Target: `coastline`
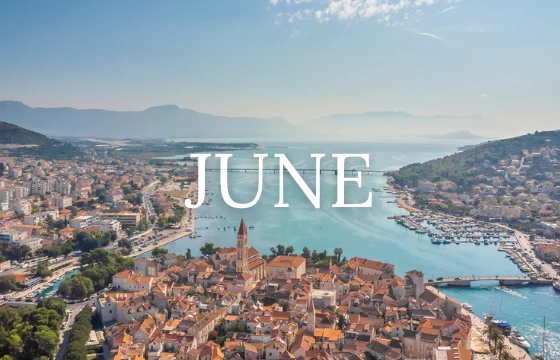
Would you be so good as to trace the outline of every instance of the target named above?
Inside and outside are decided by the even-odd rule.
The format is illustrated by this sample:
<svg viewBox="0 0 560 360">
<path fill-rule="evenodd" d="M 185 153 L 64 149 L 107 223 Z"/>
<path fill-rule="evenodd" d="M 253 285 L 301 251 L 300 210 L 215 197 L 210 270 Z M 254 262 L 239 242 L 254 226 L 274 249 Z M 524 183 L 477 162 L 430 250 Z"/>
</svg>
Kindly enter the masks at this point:
<svg viewBox="0 0 560 360">
<path fill-rule="evenodd" d="M 186 209 L 186 213 L 183 218 L 179 228 L 174 235 L 172 230 L 165 230 L 159 233 L 162 234 L 171 234 L 165 239 L 161 239 L 158 243 L 142 248 L 136 252 L 132 252 L 124 257 L 137 257 L 152 251 L 155 248 L 163 246 L 185 237 L 193 234 L 194 230 L 194 209 L 187 209 L 184 203 L 185 199 L 174 197 L 172 198 L 180 204 L 178 205 L 185 207 Z M 189 184 L 189 188 L 187 192 L 186 198 L 190 198 L 194 200 L 193 198 L 198 189 L 198 181 L 196 180 Z M 165 191 L 165 183 L 163 187 L 161 190 Z"/>
<path fill-rule="evenodd" d="M 399 196 L 396 200 L 395 198 L 395 203 L 401 208 L 405 209 L 409 212 L 415 212 L 420 211 L 420 210 L 414 207 L 413 204 L 409 204 L 410 194 L 407 192 L 403 190 L 397 190 L 397 189 L 394 184 L 390 183 L 392 182 L 387 182 L 387 184 L 388 192 Z"/>
<path fill-rule="evenodd" d="M 474 314 L 466 311 L 465 309 L 461 308 L 461 312 L 466 315 L 470 316 L 472 323 L 472 329 L 471 327 L 472 336 L 470 345 L 472 350 L 474 350 L 478 353 L 490 354 L 490 344 L 488 338 L 484 335 L 484 330 L 486 326 L 485 322 Z M 388 191 L 394 194 L 399 194 L 399 198 L 394 202 L 400 207 L 411 213 L 420 210 L 407 203 L 406 200 L 410 198 L 411 194 L 404 190 L 397 190 L 396 188 L 392 183 L 388 182 L 387 185 L 389 189 Z M 526 350 L 517 345 L 510 342 L 509 338 L 504 336 L 504 341 L 507 351 L 517 359 L 524 360 L 531 360 L 531 357 Z M 438 288 L 431 286 L 425 286 L 440 298 L 446 298 L 445 293 Z M 517 241 L 523 249 L 519 236 L 524 235 L 518 231 L 515 231 Z M 509 227 L 505 226 L 504 227 L 509 229 Z M 521 235 L 517 236 L 519 232 Z"/>
</svg>

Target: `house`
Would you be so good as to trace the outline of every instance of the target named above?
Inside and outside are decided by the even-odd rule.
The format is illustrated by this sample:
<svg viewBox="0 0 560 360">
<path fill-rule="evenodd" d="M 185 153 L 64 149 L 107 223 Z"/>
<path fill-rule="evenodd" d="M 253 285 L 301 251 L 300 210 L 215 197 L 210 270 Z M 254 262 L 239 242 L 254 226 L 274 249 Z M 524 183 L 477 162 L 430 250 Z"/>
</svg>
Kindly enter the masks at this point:
<svg viewBox="0 0 560 360">
<path fill-rule="evenodd" d="M 305 274 L 306 270 L 306 259 L 302 257 L 298 256 L 291 256 L 281 255 L 276 257 L 266 264 L 266 270 L 267 278 L 272 279 L 291 279 L 295 278 L 299 279 Z"/>
</svg>

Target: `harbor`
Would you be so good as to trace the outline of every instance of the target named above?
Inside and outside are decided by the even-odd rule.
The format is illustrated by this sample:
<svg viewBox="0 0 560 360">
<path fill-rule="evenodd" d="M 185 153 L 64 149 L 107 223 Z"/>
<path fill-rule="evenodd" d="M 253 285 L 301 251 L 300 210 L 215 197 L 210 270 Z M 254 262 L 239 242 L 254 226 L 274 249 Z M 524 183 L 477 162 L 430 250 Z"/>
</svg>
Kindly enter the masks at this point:
<svg viewBox="0 0 560 360">
<path fill-rule="evenodd" d="M 420 234 L 427 234 L 431 239 L 432 244 L 450 244 L 473 243 L 476 245 L 499 245 L 512 244 L 516 242 L 513 231 L 499 226 L 495 224 L 479 221 L 469 218 L 461 218 L 450 215 L 432 212 L 433 211 L 418 211 L 403 215 L 389 216 L 388 219 L 393 219 L 400 225 L 410 230 Z"/>
</svg>

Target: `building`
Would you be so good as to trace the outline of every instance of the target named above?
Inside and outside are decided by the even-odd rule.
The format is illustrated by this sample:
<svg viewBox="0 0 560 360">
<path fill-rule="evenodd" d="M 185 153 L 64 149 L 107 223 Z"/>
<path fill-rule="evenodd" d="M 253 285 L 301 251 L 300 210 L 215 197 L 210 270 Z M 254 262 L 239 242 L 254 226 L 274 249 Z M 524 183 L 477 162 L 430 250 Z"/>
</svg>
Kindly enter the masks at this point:
<svg viewBox="0 0 560 360">
<path fill-rule="evenodd" d="M 149 292 L 151 288 L 154 281 L 154 277 L 148 276 L 140 275 L 135 272 L 131 270 L 125 270 L 118 273 L 113 276 L 113 288 L 123 291 L 132 292 Z"/>
<path fill-rule="evenodd" d="M 301 278 L 306 272 L 306 259 L 302 257 L 298 256 L 288 256 L 282 255 L 276 257 L 266 264 L 266 268 L 267 278 L 272 279 L 286 279 Z"/>
<path fill-rule="evenodd" d="M 60 197 L 55 197 L 53 200 L 53 205 L 61 209 L 68 208 L 66 207 L 72 206 L 73 202 L 72 203 L 72 198 L 67 196 L 58 196 Z"/>
<path fill-rule="evenodd" d="M 0 231 L 0 242 L 1 242 L 9 246 L 10 246 L 27 238 L 27 233 L 23 231 L 10 230 L 6 230 L 4 231 Z"/>
<path fill-rule="evenodd" d="M 74 218 L 69 221 L 69 226 L 74 229 L 78 231 L 80 231 L 86 227 L 92 224 L 95 220 L 96 219 L 92 216 L 84 215 L 83 216 L 79 216 Z"/>
<path fill-rule="evenodd" d="M 236 270 L 237 272 L 244 273 L 248 272 L 248 236 L 246 226 L 242 217 L 239 230 L 237 236 L 237 249 Z"/>
<path fill-rule="evenodd" d="M 56 179 L 53 185 L 53 190 L 61 195 L 70 195 L 71 193 L 71 185 L 70 181 L 63 179 Z"/>
<path fill-rule="evenodd" d="M 418 298 L 424 293 L 424 276 L 422 272 L 417 270 L 413 270 L 406 273 L 404 278 L 405 282 L 405 292 L 406 296 L 410 296 Z"/>
<path fill-rule="evenodd" d="M 97 227 L 101 230 L 99 231 L 108 232 L 113 231 L 119 233 L 122 229 L 121 224 L 119 221 L 115 220 L 98 220 L 90 223 L 89 226 L 93 227 Z"/>
<path fill-rule="evenodd" d="M 105 220 L 116 220 L 120 222 L 123 229 L 134 227 L 136 227 L 140 221 L 140 213 L 127 212 L 125 211 L 118 213 L 104 213 L 100 214 L 100 219 Z"/>
<path fill-rule="evenodd" d="M 421 193 L 425 193 L 433 191 L 434 187 L 434 185 L 432 182 L 425 180 L 419 180 L 418 183 L 418 191 Z"/>
</svg>

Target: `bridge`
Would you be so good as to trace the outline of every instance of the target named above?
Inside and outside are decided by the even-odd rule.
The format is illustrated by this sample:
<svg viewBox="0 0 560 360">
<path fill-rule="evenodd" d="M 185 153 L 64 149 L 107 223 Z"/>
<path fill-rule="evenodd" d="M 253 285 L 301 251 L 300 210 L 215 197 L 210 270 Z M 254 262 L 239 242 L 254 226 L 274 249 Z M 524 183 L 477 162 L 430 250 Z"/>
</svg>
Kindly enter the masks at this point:
<svg viewBox="0 0 560 360">
<path fill-rule="evenodd" d="M 345 169 L 344 172 L 349 173 L 361 172 L 365 174 L 381 173 L 385 173 L 388 171 L 376 170 L 371 170 L 349 169 Z M 227 171 L 230 172 L 251 172 L 261 170 L 258 168 L 228 168 Z M 306 171 L 315 173 L 318 170 L 314 168 L 296 168 L 297 172 L 305 173 Z M 339 170 L 335 169 L 319 169 L 320 174 L 329 172 L 337 175 Z M 276 173 L 281 170 L 277 168 L 263 168 L 263 172 Z M 211 172 L 219 172 L 222 170 L 219 168 L 206 168 L 206 171 Z M 284 172 L 287 172 L 287 169 L 283 169 Z"/>
<path fill-rule="evenodd" d="M 446 278 L 440 277 L 436 279 L 430 279 L 424 282 L 426 285 L 437 286 L 443 285 L 461 287 L 470 287 L 471 282 L 482 281 L 498 281 L 502 285 L 549 285 L 553 283 L 554 279 L 539 278 L 524 276 L 503 276 L 499 275 L 495 276 L 474 276 L 458 277 L 452 277 Z"/>
</svg>

